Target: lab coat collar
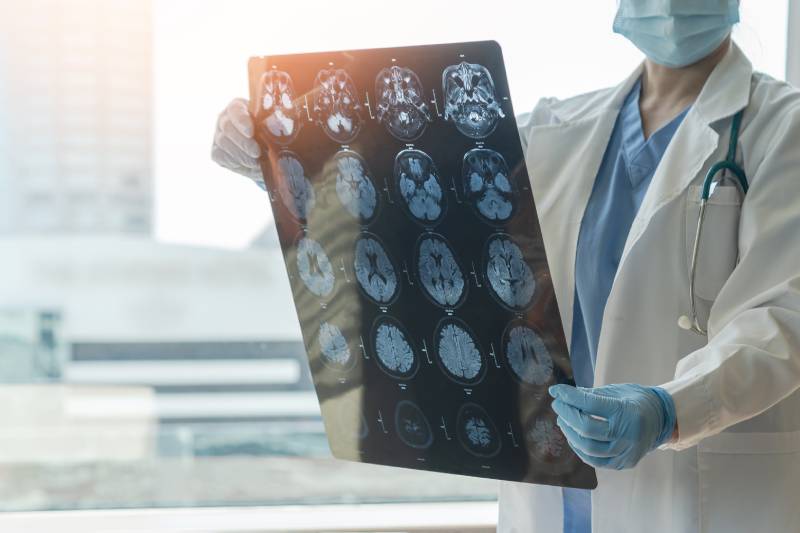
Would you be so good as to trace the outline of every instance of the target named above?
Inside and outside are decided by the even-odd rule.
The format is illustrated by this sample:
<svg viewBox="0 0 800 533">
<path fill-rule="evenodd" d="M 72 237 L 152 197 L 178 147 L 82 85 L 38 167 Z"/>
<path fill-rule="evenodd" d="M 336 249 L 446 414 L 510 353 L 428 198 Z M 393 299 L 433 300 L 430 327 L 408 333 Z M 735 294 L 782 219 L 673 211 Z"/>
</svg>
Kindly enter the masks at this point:
<svg viewBox="0 0 800 533">
<path fill-rule="evenodd" d="M 644 62 L 641 62 L 638 66 L 627 78 L 614 89 L 610 101 L 610 108 L 617 112 L 618 112 L 622 109 L 627 98 L 631 91 L 641 78 L 644 71 Z M 616 116 L 613 118 L 616 120 Z"/>
<path fill-rule="evenodd" d="M 711 124 L 731 116 L 749 104 L 751 83 L 753 68 L 751 63 L 741 50 L 736 43 L 732 43 L 728 52 L 712 72 L 705 84 L 694 106 L 696 111 L 706 124 Z"/>
<path fill-rule="evenodd" d="M 750 98 L 750 88 L 753 68 L 751 63 L 736 43 L 732 42 L 729 50 L 710 75 L 693 106 L 694 110 L 701 118 L 703 122 L 709 125 L 731 116 L 748 105 Z M 611 107 L 620 110 L 627 95 L 641 77 L 644 70 L 644 61 L 615 89 L 611 101 Z"/>
</svg>

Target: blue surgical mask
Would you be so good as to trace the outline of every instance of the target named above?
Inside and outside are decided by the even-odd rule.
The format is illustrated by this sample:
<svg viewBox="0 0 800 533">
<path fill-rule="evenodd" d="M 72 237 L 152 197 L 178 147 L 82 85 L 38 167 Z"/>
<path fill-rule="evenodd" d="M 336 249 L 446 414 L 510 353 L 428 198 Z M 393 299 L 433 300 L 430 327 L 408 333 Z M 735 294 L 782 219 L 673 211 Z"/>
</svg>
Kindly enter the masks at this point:
<svg viewBox="0 0 800 533">
<path fill-rule="evenodd" d="M 717 49 L 729 34 L 733 25 L 739 21 L 739 0 L 620 0 L 613 28 L 615 32 L 626 37 L 649 58 L 656 63 L 673 68 L 681 68 L 692 64 L 704 58 Z"/>
</svg>

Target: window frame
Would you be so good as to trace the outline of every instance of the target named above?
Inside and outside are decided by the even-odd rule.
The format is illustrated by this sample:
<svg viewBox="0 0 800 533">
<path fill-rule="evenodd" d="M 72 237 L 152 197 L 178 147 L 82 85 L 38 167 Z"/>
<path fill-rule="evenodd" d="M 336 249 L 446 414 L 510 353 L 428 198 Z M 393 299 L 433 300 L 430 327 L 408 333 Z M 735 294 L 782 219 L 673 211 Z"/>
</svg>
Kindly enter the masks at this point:
<svg viewBox="0 0 800 533">
<path fill-rule="evenodd" d="M 787 36 L 787 57 L 786 76 L 787 80 L 795 86 L 800 88 L 800 0 L 789 0 Z"/>
</svg>

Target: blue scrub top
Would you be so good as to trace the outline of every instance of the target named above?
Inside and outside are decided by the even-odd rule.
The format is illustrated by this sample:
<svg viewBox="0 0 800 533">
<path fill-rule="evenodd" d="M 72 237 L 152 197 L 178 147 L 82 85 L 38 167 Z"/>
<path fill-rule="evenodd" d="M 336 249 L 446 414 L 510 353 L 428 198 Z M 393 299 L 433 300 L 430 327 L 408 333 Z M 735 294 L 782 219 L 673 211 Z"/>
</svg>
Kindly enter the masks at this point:
<svg viewBox="0 0 800 533">
<path fill-rule="evenodd" d="M 672 138 L 687 112 L 689 107 L 645 141 L 639 107 L 641 84 L 640 79 L 627 96 L 618 116 L 581 222 L 576 252 L 574 309 L 570 356 L 577 386 L 592 387 L 603 313 L 631 226 L 658 165 Z M 564 533 L 591 533 L 591 509 L 590 490 L 564 489 Z"/>
</svg>

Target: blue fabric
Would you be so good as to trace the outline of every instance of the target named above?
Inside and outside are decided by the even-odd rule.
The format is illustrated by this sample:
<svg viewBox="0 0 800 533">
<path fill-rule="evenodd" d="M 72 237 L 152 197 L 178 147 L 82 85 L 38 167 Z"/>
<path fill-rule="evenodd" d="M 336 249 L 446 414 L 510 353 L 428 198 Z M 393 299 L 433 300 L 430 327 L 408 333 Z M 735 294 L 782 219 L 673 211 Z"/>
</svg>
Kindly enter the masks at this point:
<svg viewBox="0 0 800 533">
<path fill-rule="evenodd" d="M 639 108 L 640 80 L 634 86 L 626 98 L 617 119 L 583 216 L 578 238 L 575 268 L 575 291 L 570 356 L 577 386 L 592 387 L 594 379 L 594 371 L 603 313 L 631 226 L 658 165 L 672 138 L 687 112 L 688 108 L 645 140 Z M 591 498 L 589 490 L 564 488 L 564 533 L 590 533 Z"/>
</svg>

